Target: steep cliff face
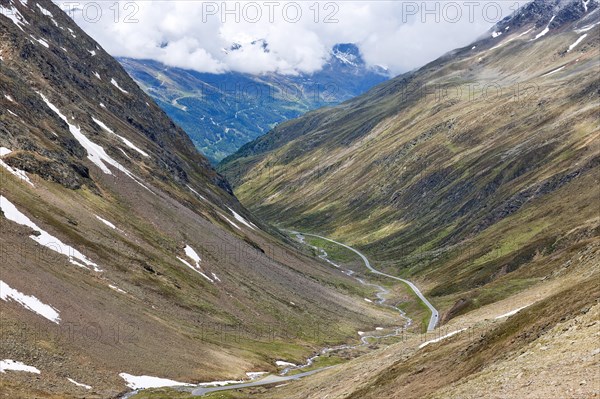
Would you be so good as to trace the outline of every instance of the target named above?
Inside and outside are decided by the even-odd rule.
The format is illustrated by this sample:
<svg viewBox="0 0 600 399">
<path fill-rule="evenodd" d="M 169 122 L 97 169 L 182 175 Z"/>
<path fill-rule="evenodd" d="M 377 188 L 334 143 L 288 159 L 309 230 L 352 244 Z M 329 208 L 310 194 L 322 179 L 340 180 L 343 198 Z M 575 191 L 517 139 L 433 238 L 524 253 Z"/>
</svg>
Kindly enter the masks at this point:
<svg viewBox="0 0 600 399">
<path fill-rule="evenodd" d="M 282 355 L 299 361 L 327 340 L 347 340 L 365 323 L 391 321 L 388 314 L 366 306 L 359 284 L 299 252 L 274 231 L 263 225 L 240 205 L 228 184 L 196 150 L 187 135 L 130 79 L 125 70 L 49 0 L 0 0 L 0 281 L 0 308 L 2 324 L 0 355 L 3 370 L 20 362 L 38 369 L 41 375 L 15 371 L 2 372 L 0 390 L 12 397 L 66 396 L 114 397 L 128 389 L 120 373 L 155 376 L 190 382 L 243 378 L 246 371 L 274 369 L 273 359 Z M 71 382 L 68 378 L 92 386 L 90 390 Z"/>
<path fill-rule="evenodd" d="M 174 180 L 183 185 L 196 178 L 229 191 L 227 183 L 210 168 L 206 160 L 195 151 L 188 136 L 168 118 L 132 81 L 120 65 L 83 32 L 71 33 L 78 29 L 64 13 L 50 6 L 53 11 L 36 7 L 39 3 L 3 2 L 3 40 L 0 46 L 2 57 L 3 91 L 12 93 L 13 104 L 4 97 L 6 120 L 7 144 L 17 145 L 18 140 L 31 148 L 51 152 L 53 156 L 66 162 L 74 161 L 73 155 L 81 158 L 83 147 L 74 140 L 59 117 L 45 106 L 41 93 L 70 118 L 76 118 L 78 126 L 84 131 L 94 135 L 99 145 L 108 147 L 121 162 L 142 174 L 143 179 Z M 131 143 L 147 150 L 144 155 L 97 123 L 93 119 L 102 121 L 112 130 Z M 47 132 L 35 128 L 45 115 L 50 120 Z M 72 179 L 81 179 L 81 173 L 69 173 Z M 152 176 L 143 173 L 144 168 L 152 170 Z M 7 113 L 10 108 L 19 118 Z M 125 151 L 130 160 L 119 150 L 120 146 Z M 33 128 L 25 134 L 27 124 Z M 31 168 L 36 161 L 30 160 Z M 67 186 L 74 184 L 64 181 Z M 57 175 L 55 180 L 62 181 Z"/>
</svg>

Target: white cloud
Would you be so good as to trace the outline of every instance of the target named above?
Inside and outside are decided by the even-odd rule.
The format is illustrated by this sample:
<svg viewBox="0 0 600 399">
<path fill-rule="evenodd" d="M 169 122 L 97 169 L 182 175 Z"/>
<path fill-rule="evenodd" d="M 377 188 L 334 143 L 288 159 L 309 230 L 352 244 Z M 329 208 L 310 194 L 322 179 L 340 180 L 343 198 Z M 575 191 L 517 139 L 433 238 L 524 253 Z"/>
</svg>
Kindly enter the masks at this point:
<svg viewBox="0 0 600 399">
<path fill-rule="evenodd" d="M 527 2 L 485 1 L 480 2 L 464 1 L 327 1 L 315 2 L 217 1 L 176 0 L 172 1 L 120 1 L 116 7 L 114 2 L 81 2 L 78 8 L 70 13 L 77 23 L 112 55 L 152 59 L 174 66 L 205 72 L 217 73 L 231 71 L 258 73 L 277 71 L 283 73 L 312 72 L 322 68 L 334 43 L 358 43 L 368 63 L 387 66 L 395 74 L 418 67 L 452 49 L 468 44 L 488 30 L 493 24 L 511 13 L 517 3 L 523 4 Z M 269 51 L 265 53 L 260 44 L 250 45 L 256 39 L 266 39 Z M 54 1 L 65 10 L 73 9 L 72 2 Z M 240 50 L 224 52 L 235 43 L 244 45 Z M 97 17 L 97 8 L 102 6 L 102 15 Z M 297 13 L 297 4 L 301 7 L 301 14 Z"/>
</svg>

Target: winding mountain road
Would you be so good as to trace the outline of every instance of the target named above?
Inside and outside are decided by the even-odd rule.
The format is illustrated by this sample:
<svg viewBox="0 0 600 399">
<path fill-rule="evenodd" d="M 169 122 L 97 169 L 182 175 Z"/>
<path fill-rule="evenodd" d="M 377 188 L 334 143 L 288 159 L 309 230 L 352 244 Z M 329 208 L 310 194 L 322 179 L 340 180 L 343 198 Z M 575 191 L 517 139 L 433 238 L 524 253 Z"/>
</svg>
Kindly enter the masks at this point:
<svg viewBox="0 0 600 399">
<path fill-rule="evenodd" d="M 432 304 L 428 301 L 415 284 L 408 280 L 404 279 L 381 272 L 373 268 L 366 256 L 357 250 L 347 245 L 325 237 L 319 235 L 306 233 L 292 232 L 295 234 L 300 234 L 300 235 L 316 237 L 336 244 L 350 250 L 360 256 L 366 266 L 372 273 L 376 274 L 400 281 L 408 285 L 421 301 L 428 307 L 431 312 L 430 320 L 428 326 L 427 331 L 433 331 L 435 328 L 439 320 L 439 313 Z"/>
</svg>

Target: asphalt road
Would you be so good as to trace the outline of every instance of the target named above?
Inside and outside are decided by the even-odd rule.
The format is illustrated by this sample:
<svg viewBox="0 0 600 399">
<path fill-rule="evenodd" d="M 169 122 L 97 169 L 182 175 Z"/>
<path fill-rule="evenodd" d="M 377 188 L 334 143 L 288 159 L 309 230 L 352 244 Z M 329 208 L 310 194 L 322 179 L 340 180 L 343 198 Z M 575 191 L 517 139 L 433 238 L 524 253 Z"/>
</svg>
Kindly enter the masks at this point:
<svg viewBox="0 0 600 399">
<path fill-rule="evenodd" d="M 366 266 L 372 273 L 380 275 L 403 282 L 408 285 L 424 304 L 428 307 L 431 312 L 431 315 L 427 330 L 429 331 L 433 331 L 438 323 L 439 319 L 439 313 L 421 292 L 415 284 L 408 280 L 404 279 L 381 272 L 373 268 L 366 256 L 357 250 L 347 245 L 328 238 L 313 234 L 303 233 L 297 232 L 297 234 L 316 237 L 339 245 L 352 251 L 361 257 Z"/>
<path fill-rule="evenodd" d="M 288 376 L 284 376 L 270 375 L 262 379 L 257 381 L 239 384 L 224 386 L 220 387 L 202 388 L 196 388 L 192 390 L 192 396 L 201 396 L 209 393 L 228 390 L 245 388 L 278 383 L 279 384 L 288 381 L 296 380 L 316 373 L 332 367 L 323 368 L 306 372 Z"/>
</svg>

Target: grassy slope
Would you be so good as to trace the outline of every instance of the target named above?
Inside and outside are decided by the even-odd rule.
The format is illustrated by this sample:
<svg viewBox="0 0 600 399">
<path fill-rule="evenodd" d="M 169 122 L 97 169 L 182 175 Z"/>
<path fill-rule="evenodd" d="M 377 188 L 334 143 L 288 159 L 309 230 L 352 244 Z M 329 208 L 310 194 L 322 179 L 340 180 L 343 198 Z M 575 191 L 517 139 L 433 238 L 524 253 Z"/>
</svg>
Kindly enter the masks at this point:
<svg viewBox="0 0 600 399">
<path fill-rule="evenodd" d="M 598 150 L 598 45 L 593 36 L 598 34 L 598 28 L 571 53 L 564 51 L 579 36 L 567 27 L 563 31 L 532 43 L 528 34 L 494 50 L 490 48 L 498 43 L 478 43 L 477 49 L 464 48 L 413 73 L 398 78 L 338 108 L 316 112 L 280 128 L 246 147 L 220 167 L 236 184 L 235 194 L 257 214 L 275 223 L 330 236 L 359 247 L 382 269 L 425 283 L 434 302 L 447 312 L 446 318 L 505 297 L 534 283 L 536 279 L 552 271 L 548 266 L 557 250 L 574 245 L 583 237 L 598 236 L 597 196 Z M 501 86 L 502 94 L 468 98 L 467 86 L 472 84 Z M 461 99 L 440 99 L 431 93 L 444 86 L 453 94 L 458 86 L 464 90 Z M 564 65 L 566 69 L 548 76 L 542 75 Z M 532 92 L 522 93 L 522 87 L 536 87 Z"/>
<path fill-rule="evenodd" d="M 592 397 L 599 388 L 595 363 L 599 289 L 598 279 L 599 273 L 600 247 L 597 240 L 588 240 L 578 249 L 561 253 L 560 258 L 564 264 L 553 277 L 510 298 L 484 306 L 475 311 L 450 321 L 444 329 L 428 336 L 407 335 L 405 341 L 380 349 L 332 369 L 284 387 L 237 391 L 223 398 L 283 398 L 291 399 L 310 398 L 396 398 L 400 395 L 407 398 L 425 398 L 488 397 L 493 398 Z M 421 343 L 464 328 L 467 329 L 451 338 L 419 348 Z M 495 317 L 524 306 L 528 306 L 514 316 L 500 319 Z"/>
<path fill-rule="evenodd" d="M 565 51 L 579 36 L 568 24 L 544 38 L 530 43 L 535 33 L 515 38 L 532 26 L 512 27 L 513 41 L 493 50 L 489 39 L 457 51 L 415 72 L 407 74 L 333 110 L 320 110 L 283 126 L 244 148 L 220 167 L 234 183 L 240 199 L 260 215 L 281 225 L 331 236 L 360 248 L 381 268 L 417 281 L 443 312 L 444 332 L 470 327 L 465 333 L 421 351 L 415 350 L 423 339 L 413 338 L 288 387 L 258 392 L 253 396 L 269 398 L 369 398 L 538 397 L 593 397 L 599 389 L 590 338 L 597 333 L 597 323 L 586 313 L 598 300 L 598 252 L 600 221 L 598 205 L 599 153 L 598 108 L 599 30 L 596 26 L 573 52 Z M 440 85 L 451 90 L 471 84 L 499 84 L 504 90 L 499 96 L 439 100 L 434 94 L 418 95 L 418 88 L 426 84 L 432 93 Z M 530 307 L 507 320 L 494 321 L 494 316 L 536 302 Z M 536 88 L 528 93 L 514 91 L 517 86 Z M 581 343 L 570 350 L 565 341 Z M 542 76 L 563 66 L 561 71 Z"/>
<path fill-rule="evenodd" d="M 561 253 L 561 260 L 565 263 L 553 277 L 513 297 L 486 306 L 452 321 L 441 331 L 429 336 L 407 335 L 406 340 L 381 349 L 303 380 L 280 387 L 260 387 L 215 394 L 206 398 L 234 399 L 252 397 L 270 399 L 283 398 L 289 399 L 344 398 L 397 398 L 399 394 L 407 398 L 425 398 L 488 397 L 493 398 L 592 397 L 600 388 L 597 378 L 597 345 L 596 341 L 600 293 L 599 274 L 600 247 L 597 240 L 588 240 L 578 249 Z M 463 328 L 467 330 L 443 341 L 419 348 L 421 343 Z M 495 317 L 524 306 L 528 306 L 512 317 L 499 319 Z M 158 392 L 146 397 L 153 398 L 167 397 Z M 181 398 L 190 398 L 185 394 L 181 394 Z"/>
</svg>

